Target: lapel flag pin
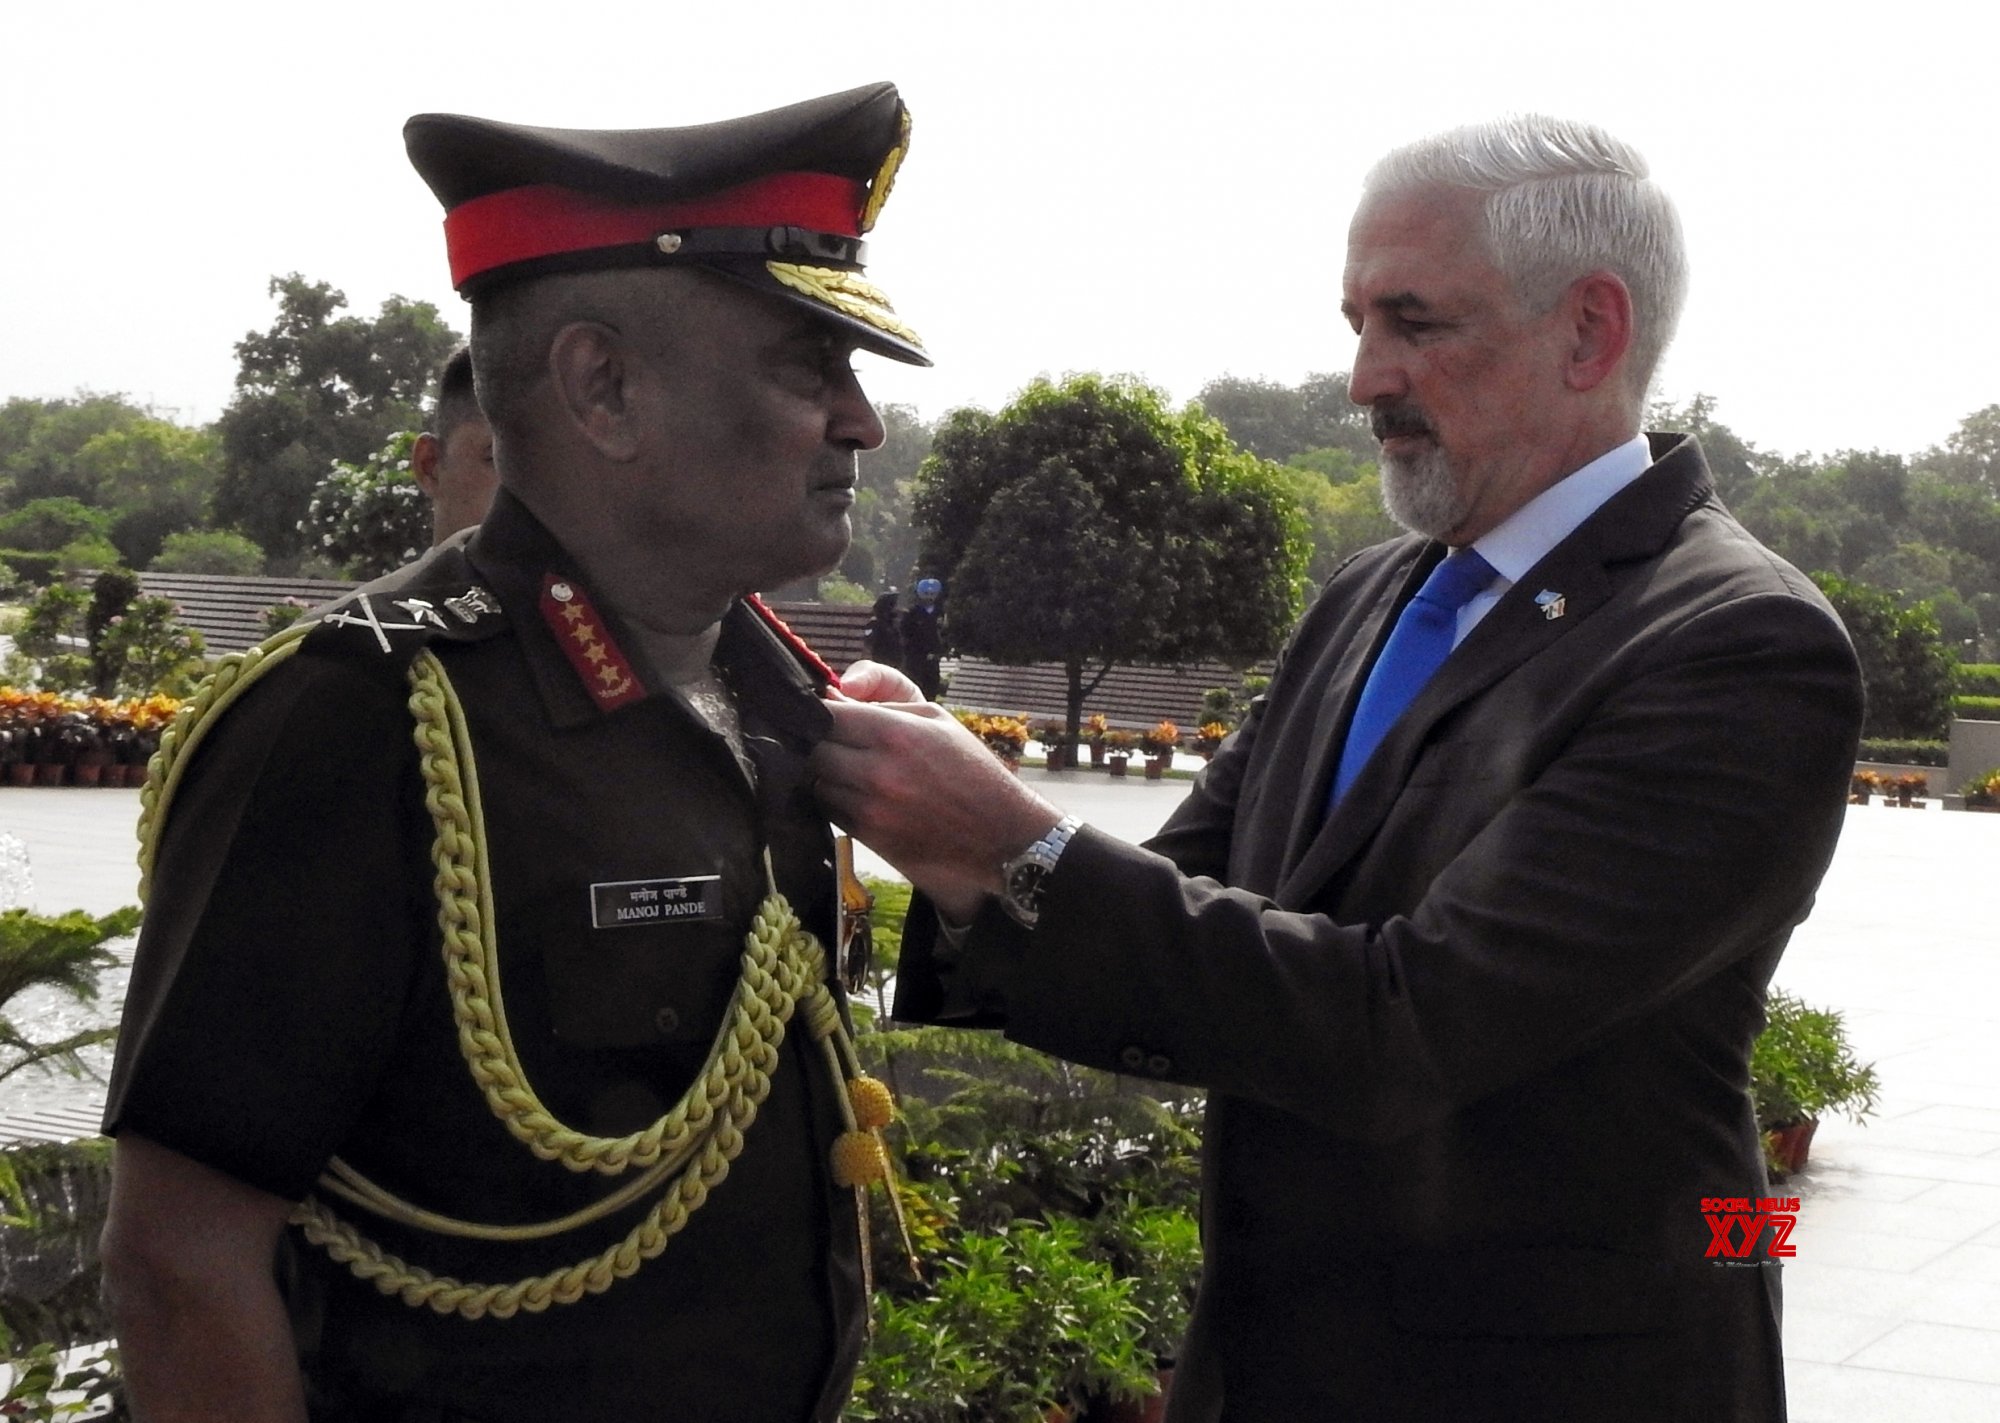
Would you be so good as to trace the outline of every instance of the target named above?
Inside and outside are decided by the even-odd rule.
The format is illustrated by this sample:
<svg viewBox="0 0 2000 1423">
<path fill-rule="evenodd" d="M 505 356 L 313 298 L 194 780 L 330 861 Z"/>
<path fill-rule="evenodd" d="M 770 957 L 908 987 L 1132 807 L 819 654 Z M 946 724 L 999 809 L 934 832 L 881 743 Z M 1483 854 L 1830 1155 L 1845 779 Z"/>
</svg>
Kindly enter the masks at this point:
<svg viewBox="0 0 2000 1423">
<path fill-rule="evenodd" d="M 1564 617 L 1566 610 L 1565 595 L 1549 590 L 1543 590 L 1535 596 L 1534 602 L 1540 608 L 1543 618 L 1551 621 Z"/>
</svg>

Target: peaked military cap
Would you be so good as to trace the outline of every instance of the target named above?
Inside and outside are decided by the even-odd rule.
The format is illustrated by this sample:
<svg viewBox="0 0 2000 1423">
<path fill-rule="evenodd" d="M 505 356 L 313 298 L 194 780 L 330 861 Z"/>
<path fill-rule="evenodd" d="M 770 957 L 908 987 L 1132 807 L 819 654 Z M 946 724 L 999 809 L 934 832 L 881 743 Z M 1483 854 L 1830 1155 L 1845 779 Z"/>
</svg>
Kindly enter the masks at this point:
<svg viewBox="0 0 2000 1423">
<path fill-rule="evenodd" d="M 850 330 L 864 347 L 909 363 L 931 364 L 916 333 L 896 315 L 885 294 L 862 276 L 868 232 L 884 204 L 909 141 L 910 117 L 893 84 L 879 83 L 744 117 L 694 126 L 638 130 L 570 130 L 517 125 L 461 115 L 425 114 L 410 118 L 403 131 L 411 162 L 447 210 L 444 226 L 454 286 L 470 299 L 510 281 L 551 273 L 693 262 L 805 306 Z"/>
</svg>

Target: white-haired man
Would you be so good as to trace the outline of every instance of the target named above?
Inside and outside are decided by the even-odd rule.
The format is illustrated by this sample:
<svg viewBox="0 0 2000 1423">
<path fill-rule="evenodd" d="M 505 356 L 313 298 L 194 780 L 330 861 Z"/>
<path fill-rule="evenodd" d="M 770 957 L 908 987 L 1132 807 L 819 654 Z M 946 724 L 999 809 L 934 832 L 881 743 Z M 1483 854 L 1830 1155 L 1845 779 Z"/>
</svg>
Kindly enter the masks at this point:
<svg viewBox="0 0 2000 1423">
<path fill-rule="evenodd" d="M 1460 130 L 1398 150 L 1374 169 L 1351 229 L 1341 305 L 1359 338 L 1350 392 L 1373 412 L 1389 508 L 1413 531 L 1343 565 L 1294 635 L 1268 691 L 1155 840 L 1138 849 L 1074 822 L 987 763 L 947 719 L 919 706 L 836 704 L 836 733 L 816 754 L 823 797 L 930 895 L 945 929 L 919 915 L 903 949 L 901 1014 L 1002 1026 L 1015 1039 L 1083 1063 L 1208 1087 L 1203 1290 L 1175 1380 L 1171 1419 L 1775 1420 L 1784 1414 L 1778 1275 L 1762 1238 L 1743 1260 L 1715 1248 L 1703 1201 L 1766 1192 L 1746 1073 L 1768 979 L 1833 852 L 1861 714 L 1859 676 L 1845 632 L 1809 582 L 1751 539 L 1719 503 L 1693 439 L 1638 433 L 1645 389 L 1681 306 L 1683 259 L 1673 210 L 1629 147 L 1587 125 L 1530 117 Z M 862 673 L 846 689 L 881 703 L 898 692 L 888 677 Z"/>
</svg>

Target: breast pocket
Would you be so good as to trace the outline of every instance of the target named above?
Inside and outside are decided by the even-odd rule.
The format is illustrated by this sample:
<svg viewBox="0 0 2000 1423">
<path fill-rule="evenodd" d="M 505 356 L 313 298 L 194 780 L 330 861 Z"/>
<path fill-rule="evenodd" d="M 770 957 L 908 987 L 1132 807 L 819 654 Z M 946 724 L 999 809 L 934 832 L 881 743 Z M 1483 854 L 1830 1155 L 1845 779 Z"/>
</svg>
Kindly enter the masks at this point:
<svg viewBox="0 0 2000 1423">
<path fill-rule="evenodd" d="M 739 975 L 743 932 L 723 910 L 717 885 L 704 889 L 688 881 L 635 881 L 591 886 L 589 926 L 552 946 L 544 956 L 553 1031 L 559 1040 L 578 1047 L 595 1049 L 706 1042 L 714 1037 Z M 714 896 L 706 908 L 696 896 Z"/>
</svg>

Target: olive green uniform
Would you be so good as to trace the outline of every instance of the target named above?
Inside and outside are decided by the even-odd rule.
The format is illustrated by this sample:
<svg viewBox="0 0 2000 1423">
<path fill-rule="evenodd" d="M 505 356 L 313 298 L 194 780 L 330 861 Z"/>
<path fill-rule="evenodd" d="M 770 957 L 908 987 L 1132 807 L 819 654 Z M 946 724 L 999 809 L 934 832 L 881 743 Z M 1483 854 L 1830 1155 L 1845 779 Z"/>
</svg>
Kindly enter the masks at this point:
<svg viewBox="0 0 2000 1423">
<path fill-rule="evenodd" d="M 831 945 L 835 904 L 829 832 L 811 800 L 804 758 L 825 724 L 815 673 L 748 604 L 726 615 L 715 664 L 739 712 L 749 766 L 674 693 L 629 659 L 615 610 L 593 606 L 573 559 L 504 491 L 484 527 L 348 598 L 225 716 L 195 752 L 160 845 L 105 1119 L 287 1200 L 307 1195 L 332 1155 L 408 1201 L 466 1220 L 515 1223 L 555 1219 L 599 1198 L 618 1183 L 537 1159 L 494 1118 L 459 1053 L 439 947 L 431 849 L 405 674 L 418 649 L 435 651 L 463 703 L 483 796 L 505 1010 L 528 1079 L 559 1120 L 595 1136 L 639 1131 L 675 1102 L 701 1066 L 737 980 L 744 936 L 766 889 L 763 853 L 807 928 Z M 853 1195 L 830 1180 L 826 1151 L 841 1127 L 832 1084 L 796 1025 L 738 1160 L 661 1255 L 603 1293 L 538 1313 L 467 1321 L 385 1297 L 289 1230 L 280 1265 L 317 1417 L 526 1419 L 832 1419 L 843 1401 L 864 1330 Z M 335 1202 L 337 1210 L 395 1255 L 459 1280 L 512 1281 L 575 1263 L 626 1235 L 651 1198 L 594 1225 L 538 1243 L 480 1243 L 404 1228 Z M 560 614 L 579 605 L 597 630 L 580 641 Z"/>
</svg>

